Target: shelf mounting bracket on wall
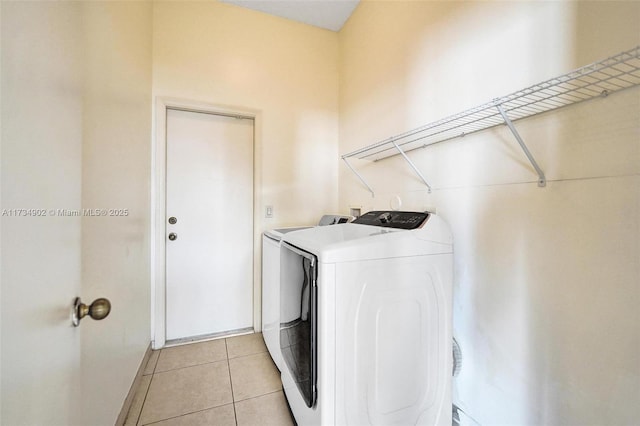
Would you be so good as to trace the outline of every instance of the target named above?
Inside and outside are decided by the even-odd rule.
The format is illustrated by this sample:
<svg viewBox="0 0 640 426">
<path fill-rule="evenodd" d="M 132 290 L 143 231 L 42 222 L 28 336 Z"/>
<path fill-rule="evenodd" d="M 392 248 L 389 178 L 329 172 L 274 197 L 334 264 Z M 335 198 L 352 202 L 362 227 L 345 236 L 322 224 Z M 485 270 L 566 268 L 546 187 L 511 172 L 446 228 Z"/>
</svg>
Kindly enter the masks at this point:
<svg viewBox="0 0 640 426">
<path fill-rule="evenodd" d="M 349 168 L 358 178 L 365 187 L 371 192 L 373 198 L 374 196 L 375 198 L 375 194 L 371 187 L 370 187 L 361 175 L 356 171 L 354 167 L 350 164 L 345 156 L 342 156 L 342 158 L 345 163 Z"/>
<path fill-rule="evenodd" d="M 412 161 L 408 157 L 399 145 L 391 137 L 389 142 L 393 145 L 398 152 L 404 159 L 427 187 L 428 193 L 432 193 L 432 189 L 427 181 L 424 176 Z M 358 178 L 361 182 L 371 193 L 374 198 L 375 194 L 373 190 L 364 179 L 347 160 L 347 156 L 342 156 L 342 158 L 345 163 L 349 168 Z"/>
<path fill-rule="evenodd" d="M 495 105 L 504 120 L 505 124 L 507 125 L 520 146 L 537 173 L 538 175 L 538 187 L 546 187 L 546 179 L 544 173 L 529 150 L 510 119 L 504 110 L 501 104 L 497 98 L 495 101 Z"/>
<path fill-rule="evenodd" d="M 406 154 L 395 141 L 391 137 L 390 141 L 414 171 L 420 178 L 427 187 L 428 191 L 428 193 L 431 193 L 431 187 L 428 183 L 423 175 L 415 165 L 408 157 Z"/>
</svg>

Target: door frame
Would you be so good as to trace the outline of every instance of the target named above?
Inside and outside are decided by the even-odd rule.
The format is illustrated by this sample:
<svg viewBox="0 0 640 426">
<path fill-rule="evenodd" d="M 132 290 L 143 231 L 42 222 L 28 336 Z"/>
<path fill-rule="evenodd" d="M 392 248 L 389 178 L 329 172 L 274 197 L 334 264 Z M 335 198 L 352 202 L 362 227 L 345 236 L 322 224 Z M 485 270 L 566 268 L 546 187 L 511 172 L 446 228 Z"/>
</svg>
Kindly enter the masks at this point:
<svg viewBox="0 0 640 426">
<path fill-rule="evenodd" d="M 166 208 L 166 185 L 167 109 L 174 109 L 202 113 L 249 118 L 254 120 L 253 155 L 253 293 L 252 299 L 254 331 L 261 329 L 261 288 L 260 265 L 261 233 L 262 226 L 260 213 L 262 204 L 261 177 L 261 152 L 262 114 L 260 110 L 249 108 L 214 104 L 168 97 L 156 97 L 151 153 L 151 221 L 150 238 L 151 314 L 151 345 L 154 350 L 164 347 L 166 342 L 166 230 L 165 224 Z"/>
</svg>

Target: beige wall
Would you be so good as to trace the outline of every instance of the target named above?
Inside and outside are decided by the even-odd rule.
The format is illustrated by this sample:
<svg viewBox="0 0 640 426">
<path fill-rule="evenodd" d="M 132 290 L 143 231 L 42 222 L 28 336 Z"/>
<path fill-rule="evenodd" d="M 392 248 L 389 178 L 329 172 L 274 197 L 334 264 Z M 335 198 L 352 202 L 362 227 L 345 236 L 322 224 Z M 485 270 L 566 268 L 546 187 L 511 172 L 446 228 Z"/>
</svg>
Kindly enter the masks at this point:
<svg viewBox="0 0 640 426">
<path fill-rule="evenodd" d="M 155 99 L 175 99 L 197 104 L 205 104 L 256 114 L 255 155 L 255 179 L 256 205 L 254 209 L 254 328 L 261 329 L 261 234 L 263 230 L 286 226 L 316 224 L 322 214 L 337 211 L 338 143 L 338 37 L 337 33 L 218 2 L 177 2 L 154 2 L 153 59 L 153 95 Z M 162 282 L 163 269 L 157 270 L 153 340 L 155 347 L 163 341 L 162 313 L 164 304 Z M 268 205 L 273 207 L 273 218 L 264 218 L 265 209 Z M 162 137 L 161 129 L 155 137 Z M 160 147 L 163 141 L 156 140 Z"/>
<path fill-rule="evenodd" d="M 434 209 L 451 224 L 455 243 L 454 330 L 463 350 L 463 367 L 455 386 L 454 401 L 481 424 L 633 424 L 639 416 L 640 342 L 638 304 L 640 300 L 640 169 L 639 99 L 638 88 L 520 122 L 516 126 L 550 180 L 545 189 L 536 187 L 536 174 L 506 128 L 497 128 L 409 154 L 434 188 L 432 195 L 399 157 L 375 163 L 353 162 L 377 192 L 374 199 L 345 166 L 340 166 L 339 209 L 362 205 L 363 210 L 389 208 L 391 197 L 400 196 L 404 209 Z M 483 103 L 640 44 L 640 4 L 631 2 L 386 2 L 364 1 L 340 33 L 340 154 Z"/>
<path fill-rule="evenodd" d="M 82 392 L 83 419 L 96 418 L 107 424 L 114 424 L 150 341 L 150 219 L 149 215 L 151 163 L 151 102 L 152 4 L 148 2 L 83 2 L 84 69 L 82 171 L 82 203 L 85 208 L 127 209 L 126 216 L 84 217 L 82 221 L 82 297 L 89 303 L 97 297 L 108 297 L 112 304 L 112 314 L 102 322 L 84 320 L 82 326 L 82 354 L 90 361 L 83 363 L 83 388 L 87 389 L 100 383 L 100 392 Z"/>
<path fill-rule="evenodd" d="M 154 7 L 153 62 L 153 97 L 170 97 L 218 105 L 227 105 L 260 111 L 262 127 L 257 130 L 258 145 L 256 170 L 260 184 L 256 189 L 263 199 L 257 224 L 258 231 L 279 226 L 317 223 L 320 214 L 336 211 L 337 197 L 338 81 L 338 37 L 336 33 L 238 7 L 216 2 L 155 2 Z M 274 219 L 264 219 L 264 205 L 273 205 Z"/>
</svg>

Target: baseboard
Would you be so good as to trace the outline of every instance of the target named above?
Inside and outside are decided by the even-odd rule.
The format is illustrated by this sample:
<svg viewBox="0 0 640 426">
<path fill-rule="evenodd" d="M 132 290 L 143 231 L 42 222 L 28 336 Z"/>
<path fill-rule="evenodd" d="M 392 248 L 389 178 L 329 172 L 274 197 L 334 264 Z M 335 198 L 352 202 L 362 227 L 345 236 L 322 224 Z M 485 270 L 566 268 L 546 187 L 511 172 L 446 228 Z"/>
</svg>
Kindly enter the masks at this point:
<svg viewBox="0 0 640 426">
<path fill-rule="evenodd" d="M 128 393 L 126 397 L 121 410 L 116 421 L 115 426 L 123 426 L 126 420 L 127 415 L 132 404 L 136 391 L 140 384 L 144 371 L 152 353 L 151 343 L 147 348 L 141 363 Z"/>
</svg>

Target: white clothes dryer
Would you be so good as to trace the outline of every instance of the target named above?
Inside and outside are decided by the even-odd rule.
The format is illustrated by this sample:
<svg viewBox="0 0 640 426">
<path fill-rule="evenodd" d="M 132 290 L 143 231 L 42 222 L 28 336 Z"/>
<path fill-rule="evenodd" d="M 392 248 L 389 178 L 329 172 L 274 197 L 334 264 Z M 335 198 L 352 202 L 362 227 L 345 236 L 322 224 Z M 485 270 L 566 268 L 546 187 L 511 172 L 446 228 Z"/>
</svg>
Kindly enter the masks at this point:
<svg viewBox="0 0 640 426">
<path fill-rule="evenodd" d="M 262 257 L 262 331 L 266 346 L 277 368 L 281 370 L 283 366 L 283 362 L 280 353 L 279 335 L 280 313 L 280 242 L 285 234 L 299 230 L 313 228 L 311 226 L 292 227 L 269 230 L 263 233 Z M 318 226 L 323 226 L 349 222 L 353 220 L 354 216 L 328 214 L 321 217 Z"/>
<path fill-rule="evenodd" d="M 284 235 L 281 247 L 280 347 L 284 364 L 281 375 L 286 396 L 297 423 L 301 425 L 353 425 L 388 424 L 451 425 L 452 317 L 452 295 L 453 243 L 448 225 L 436 214 L 417 212 L 377 211 L 367 213 L 351 223 L 303 230 Z"/>
</svg>

